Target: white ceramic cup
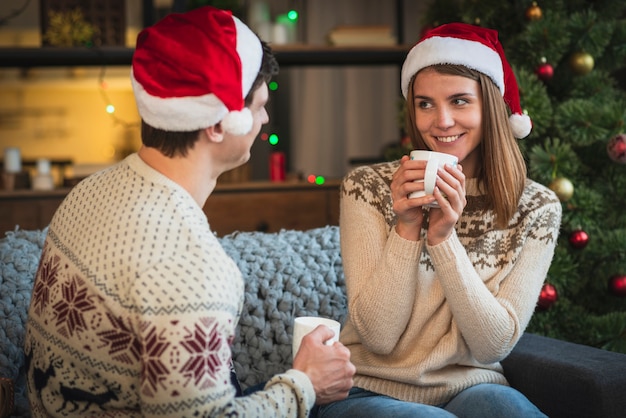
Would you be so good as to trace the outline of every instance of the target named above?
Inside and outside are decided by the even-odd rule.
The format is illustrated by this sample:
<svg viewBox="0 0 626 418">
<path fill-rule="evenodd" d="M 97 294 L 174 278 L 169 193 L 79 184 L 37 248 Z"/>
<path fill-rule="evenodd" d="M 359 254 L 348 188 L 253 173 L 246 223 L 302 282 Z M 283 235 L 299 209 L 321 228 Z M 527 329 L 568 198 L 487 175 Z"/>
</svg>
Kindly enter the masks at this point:
<svg viewBox="0 0 626 418">
<path fill-rule="evenodd" d="M 294 358 L 298 351 L 303 337 L 311 332 L 320 325 L 325 325 L 333 331 L 335 335 L 330 339 L 325 342 L 326 345 L 330 345 L 339 340 L 340 328 L 340 322 L 328 318 L 305 316 L 295 318 L 294 323 L 292 350 L 292 355 Z"/>
<path fill-rule="evenodd" d="M 409 198 L 421 197 L 428 195 L 432 195 L 435 187 L 437 176 L 437 171 L 439 167 L 442 167 L 446 164 L 456 166 L 458 162 L 458 158 L 454 155 L 432 151 L 424 150 L 412 150 L 409 157 L 413 160 L 421 160 L 428 161 L 425 171 L 424 180 L 416 180 L 419 182 L 424 181 L 424 190 L 414 192 L 409 195 Z M 424 206 L 439 207 L 438 203 L 436 201 Z"/>
</svg>

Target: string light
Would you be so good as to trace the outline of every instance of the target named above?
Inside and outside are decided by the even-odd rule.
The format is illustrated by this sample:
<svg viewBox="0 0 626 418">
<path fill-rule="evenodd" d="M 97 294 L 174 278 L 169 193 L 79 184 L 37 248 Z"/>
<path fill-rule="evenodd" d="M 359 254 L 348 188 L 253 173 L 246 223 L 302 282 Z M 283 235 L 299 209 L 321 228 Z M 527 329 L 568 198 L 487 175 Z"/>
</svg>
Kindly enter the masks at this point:
<svg viewBox="0 0 626 418">
<path fill-rule="evenodd" d="M 277 145 L 279 141 L 279 138 L 277 134 L 271 134 L 270 136 L 269 134 L 269 138 L 268 142 L 272 145 Z"/>
<path fill-rule="evenodd" d="M 274 91 L 278 90 L 278 83 L 275 81 L 271 81 L 268 85 L 269 90 Z"/>
<path fill-rule="evenodd" d="M 307 181 L 312 184 L 321 185 L 323 185 L 325 182 L 325 178 L 322 176 L 317 176 L 313 174 L 311 174 L 307 177 Z"/>
<path fill-rule="evenodd" d="M 116 111 L 115 107 L 110 99 L 108 95 L 108 85 L 105 80 L 106 68 L 104 64 L 100 69 L 98 81 L 99 85 L 99 91 L 102 98 L 105 103 L 105 110 L 111 117 L 115 123 L 121 125 L 127 129 L 136 127 L 140 126 L 140 122 L 128 122 L 121 119 L 116 115 Z"/>
<path fill-rule="evenodd" d="M 287 16 L 291 21 L 296 22 L 298 19 L 298 12 L 295 10 L 290 10 L 287 14 Z"/>
</svg>

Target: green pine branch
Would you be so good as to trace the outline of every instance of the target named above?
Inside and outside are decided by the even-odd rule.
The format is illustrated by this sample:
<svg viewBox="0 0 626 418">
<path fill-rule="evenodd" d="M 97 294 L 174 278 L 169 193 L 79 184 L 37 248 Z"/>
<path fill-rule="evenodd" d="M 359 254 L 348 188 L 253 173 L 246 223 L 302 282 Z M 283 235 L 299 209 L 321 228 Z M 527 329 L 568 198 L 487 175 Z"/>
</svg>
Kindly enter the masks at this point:
<svg viewBox="0 0 626 418">
<path fill-rule="evenodd" d="M 428 27 L 454 21 L 476 24 L 497 29 L 509 60 L 517 76 L 522 106 L 533 120 L 533 130 L 530 136 L 519 142 L 528 165 L 529 177 L 548 186 L 555 179 L 566 178 L 574 185 L 574 194 L 562 203 L 563 215 L 559 240 L 546 281 L 555 286 L 560 297 L 549 310 L 535 312 L 527 331 L 561 339 L 626 353 L 626 298 L 612 293 L 609 288 L 610 277 L 626 274 L 626 165 L 610 160 L 606 144 L 617 134 L 626 132 L 626 91 L 616 78 L 626 70 L 626 3 L 609 0 L 544 0 L 536 2 L 541 9 L 541 20 L 528 20 L 526 13 L 531 2 L 519 0 L 504 2 L 492 0 L 441 0 L 433 3 L 423 23 Z M 570 241 L 570 234 L 583 229 L 590 238 L 585 248 L 574 248 Z M 543 61 L 554 69 L 552 78 L 541 81 L 536 72 Z M 590 67 L 587 60 L 570 61 L 576 53 L 588 54 L 594 61 Z"/>
</svg>

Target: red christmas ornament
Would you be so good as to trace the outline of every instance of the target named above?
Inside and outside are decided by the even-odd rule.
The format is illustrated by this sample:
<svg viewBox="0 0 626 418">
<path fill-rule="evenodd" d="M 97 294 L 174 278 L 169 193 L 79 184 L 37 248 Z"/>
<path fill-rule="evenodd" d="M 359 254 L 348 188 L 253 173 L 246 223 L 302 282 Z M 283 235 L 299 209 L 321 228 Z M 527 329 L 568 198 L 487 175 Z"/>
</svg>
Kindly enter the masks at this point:
<svg viewBox="0 0 626 418">
<path fill-rule="evenodd" d="M 626 275 L 619 274 L 612 276 L 609 280 L 608 285 L 608 289 L 611 294 L 615 296 L 622 297 L 626 297 Z"/>
<path fill-rule="evenodd" d="M 569 237 L 569 242 L 572 247 L 576 249 L 582 249 L 588 244 L 589 240 L 589 235 L 583 230 L 579 229 L 572 232 Z"/>
<path fill-rule="evenodd" d="M 537 307 L 541 310 L 547 310 L 551 308 L 555 304 L 558 299 L 558 294 L 556 288 L 551 284 L 545 283 L 542 288 L 540 294 L 537 304 Z"/>
<path fill-rule="evenodd" d="M 554 70 L 552 66 L 545 61 L 545 59 L 543 59 L 541 64 L 535 71 L 535 73 L 539 79 L 545 82 L 551 80 L 554 74 Z"/>
<path fill-rule="evenodd" d="M 610 139 L 607 145 L 607 152 L 610 159 L 615 162 L 622 164 L 626 164 L 626 134 L 621 133 L 617 135 Z"/>
</svg>

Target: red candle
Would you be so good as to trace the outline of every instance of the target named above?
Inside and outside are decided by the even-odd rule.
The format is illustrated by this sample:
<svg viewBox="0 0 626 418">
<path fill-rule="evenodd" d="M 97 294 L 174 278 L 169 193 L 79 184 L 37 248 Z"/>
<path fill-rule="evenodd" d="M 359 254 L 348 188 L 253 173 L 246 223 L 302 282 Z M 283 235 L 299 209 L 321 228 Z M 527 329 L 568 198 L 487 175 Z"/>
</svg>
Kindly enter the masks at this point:
<svg viewBox="0 0 626 418">
<path fill-rule="evenodd" d="M 270 153 L 269 169 L 270 173 L 270 180 L 275 182 L 284 181 L 286 177 L 286 168 L 285 153 L 278 151 Z"/>
</svg>

